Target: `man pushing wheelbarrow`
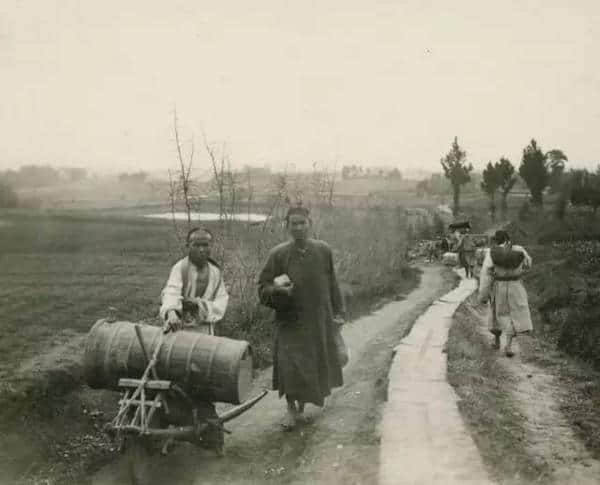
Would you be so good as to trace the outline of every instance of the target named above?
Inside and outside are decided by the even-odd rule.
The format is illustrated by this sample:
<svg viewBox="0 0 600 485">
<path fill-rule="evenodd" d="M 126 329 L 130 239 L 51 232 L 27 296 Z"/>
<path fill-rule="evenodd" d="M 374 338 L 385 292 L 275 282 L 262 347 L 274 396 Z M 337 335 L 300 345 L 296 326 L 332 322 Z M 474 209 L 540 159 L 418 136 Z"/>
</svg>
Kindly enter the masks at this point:
<svg viewBox="0 0 600 485">
<path fill-rule="evenodd" d="M 89 387 L 120 390 L 122 394 L 117 414 L 107 426 L 107 431 L 119 438 L 133 438 L 136 443 L 149 444 L 151 449 L 158 440 L 162 443 L 162 452 L 166 453 L 174 440 L 184 440 L 215 450 L 219 456 L 223 454 L 225 423 L 247 410 L 266 395 L 267 391 L 247 400 L 252 378 L 252 354 L 248 342 L 214 336 L 214 324 L 223 318 L 228 302 L 228 296 L 219 266 L 209 257 L 214 237 L 207 229 L 197 228 L 190 231 L 187 238 L 188 256 L 179 261 L 172 267 L 167 283 L 162 291 L 160 313 L 163 327 L 110 320 L 99 320 L 87 336 L 84 365 Z M 238 404 L 220 415 L 216 413 L 214 402 Z"/>
<path fill-rule="evenodd" d="M 214 335 L 214 325 L 222 319 L 226 311 L 229 297 L 223 280 L 221 268 L 211 257 L 211 252 L 214 240 L 212 232 L 205 228 L 197 227 L 189 231 L 186 240 L 188 252 L 188 256 L 178 261 L 172 268 L 167 282 L 161 294 L 160 316 L 164 322 L 164 331 L 172 331 L 185 330 Z M 214 448 L 219 454 L 223 454 L 223 433 L 221 429 L 213 426 L 205 432 L 202 441 L 203 445 Z M 217 420 L 216 410 L 213 403 L 205 402 L 203 411 L 210 418 Z"/>
</svg>

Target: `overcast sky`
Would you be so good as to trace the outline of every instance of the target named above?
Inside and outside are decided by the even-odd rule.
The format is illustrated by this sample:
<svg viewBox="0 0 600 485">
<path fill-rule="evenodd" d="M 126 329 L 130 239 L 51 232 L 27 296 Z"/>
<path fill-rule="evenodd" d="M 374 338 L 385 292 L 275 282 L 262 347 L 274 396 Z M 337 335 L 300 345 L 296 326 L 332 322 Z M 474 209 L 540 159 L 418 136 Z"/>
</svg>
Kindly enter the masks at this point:
<svg viewBox="0 0 600 485">
<path fill-rule="evenodd" d="M 234 165 L 291 163 L 308 168 L 314 163 L 357 163 L 437 170 L 455 135 L 477 169 L 504 155 L 518 164 L 523 146 L 534 136 L 545 150 L 561 147 L 575 166 L 594 167 L 600 160 L 600 4 L 597 0 L 562 1 L 404 0 L 258 1 L 144 0 L 0 0 L 0 170 L 30 163 L 82 166 L 98 170 L 166 170 L 174 165 L 173 109 L 177 106 L 182 138 L 194 137 L 200 146 L 203 128 L 211 141 L 226 142 Z"/>
</svg>

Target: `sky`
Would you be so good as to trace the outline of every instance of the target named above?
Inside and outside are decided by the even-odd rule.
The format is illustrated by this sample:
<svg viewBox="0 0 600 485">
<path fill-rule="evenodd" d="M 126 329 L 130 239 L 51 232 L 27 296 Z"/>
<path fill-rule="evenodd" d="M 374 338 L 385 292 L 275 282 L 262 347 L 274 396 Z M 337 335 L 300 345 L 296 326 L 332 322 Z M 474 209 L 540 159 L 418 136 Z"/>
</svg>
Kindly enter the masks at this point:
<svg viewBox="0 0 600 485">
<path fill-rule="evenodd" d="M 196 166 L 208 164 L 202 137 L 220 150 L 224 147 L 233 166 L 269 164 L 276 169 L 290 163 L 301 169 L 357 163 L 367 166 L 396 166 L 402 170 L 440 170 L 440 158 L 448 151 L 455 135 L 476 169 L 504 155 L 518 165 L 524 147 L 533 136 L 545 150 L 560 148 L 566 153 L 572 166 L 593 168 L 600 160 L 600 4 L 595 0 L 420 1 L 416 0 L 304 0 L 300 3 L 278 0 L 161 0 L 0 0 L 0 170 L 33 163 L 85 167 L 93 171 L 166 171 L 177 163 L 173 126 L 175 109 L 185 155 L 194 139 Z"/>
</svg>

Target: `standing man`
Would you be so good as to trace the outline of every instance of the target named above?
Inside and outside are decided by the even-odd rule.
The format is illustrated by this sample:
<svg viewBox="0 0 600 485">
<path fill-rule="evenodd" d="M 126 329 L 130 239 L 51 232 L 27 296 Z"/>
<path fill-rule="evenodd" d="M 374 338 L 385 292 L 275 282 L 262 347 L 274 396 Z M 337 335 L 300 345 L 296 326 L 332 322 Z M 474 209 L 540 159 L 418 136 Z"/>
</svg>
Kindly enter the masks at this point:
<svg viewBox="0 0 600 485">
<path fill-rule="evenodd" d="M 160 316 L 166 327 L 172 330 L 182 329 L 199 331 L 205 333 L 214 334 L 214 324 L 222 319 L 226 310 L 229 297 L 223 281 L 221 268 L 210 256 L 213 243 L 213 235 L 207 228 L 197 227 L 190 230 L 187 237 L 188 256 L 178 261 L 172 268 L 167 282 L 161 294 Z"/>
<path fill-rule="evenodd" d="M 229 296 L 224 284 L 221 268 L 210 256 L 214 240 L 212 233 L 207 228 L 197 227 L 188 231 L 187 239 L 188 256 L 178 261 L 172 268 L 167 282 L 161 294 L 160 316 L 164 324 L 165 331 L 177 331 L 182 329 L 214 335 L 214 324 L 222 319 L 226 311 Z M 216 426 L 209 426 L 201 435 L 200 446 L 214 449 L 218 456 L 224 455 L 224 437 L 223 430 Z M 214 404 L 210 402 L 193 402 L 194 412 L 205 418 L 216 422 L 218 418 Z"/>
<path fill-rule="evenodd" d="M 273 364 L 273 388 L 286 398 L 287 410 L 282 426 L 286 429 L 293 429 L 303 412 L 305 403 L 323 406 L 325 397 L 329 395 L 332 388 L 343 385 L 342 367 L 339 361 L 335 342 L 336 328 L 344 323 L 345 313 L 344 303 L 336 277 L 331 249 L 326 242 L 309 238 L 311 221 L 308 209 L 301 207 L 290 208 L 286 217 L 286 226 L 292 239 L 275 247 L 270 251 L 266 264 L 259 277 L 259 298 L 263 304 L 274 309 L 276 323 Z"/>
<path fill-rule="evenodd" d="M 533 329 L 528 302 L 527 293 L 521 281 L 522 273 L 531 268 L 532 259 L 523 247 L 516 245 L 512 245 L 508 232 L 504 230 L 497 230 L 494 237 L 495 244 L 486 252 L 481 272 L 479 290 L 479 302 L 484 303 L 489 299 L 491 304 L 490 321 L 490 331 L 494 336 L 494 348 L 500 349 L 500 337 L 503 331 L 507 333 L 507 339 L 505 351 L 507 357 L 513 357 L 512 342 L 515 336 L 529 332 Z"/>
<path fill-rule="evenodd" d="M 475 252 L 476 248 L 472 237 L 471 237 L 469 228 L 467 227 L 458 244 L 458 248 L 459 260 L 465 269 L 465 274 L 467 278 L 473 277 L 473 270 L 475 263 Z"/>
<path fill-rule="evenodd" d="M 440 247 L 442 256 L 446 253 L 449 252 L 450 248 L 447 237 L 444 235 L 442 235 L 440 239 L 441 239 Z"/>
</svg>

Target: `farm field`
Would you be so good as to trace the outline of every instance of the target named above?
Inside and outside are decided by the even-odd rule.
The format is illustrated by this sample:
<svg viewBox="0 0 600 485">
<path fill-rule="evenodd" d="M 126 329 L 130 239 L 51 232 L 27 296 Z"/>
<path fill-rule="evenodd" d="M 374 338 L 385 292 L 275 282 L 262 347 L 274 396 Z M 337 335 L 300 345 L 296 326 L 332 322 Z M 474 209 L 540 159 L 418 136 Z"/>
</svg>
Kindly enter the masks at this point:
<svg viewBox="0 0 600 485">
<path fill-rule="evenodd" d="M 112 219 L 82 215 L 50 216 L 5 213 L 0 216 L 0 298 L 3 302 L 2 337 L 0 341 L 0 379 L 5 385 L 12 382 L 18 371 L 29 359 L 46 351 L 51 347 L 78 334 L 86 332 L 97 319 L 107 316 L 109 307 L 116 307 L 119 318 L 136 320 L 149 317 L 157 311 L 158 296 L 171 261 L 169 257 L 170 225 L 142 219 Z"/>
<path fill-rule="evenodd" d="M 159 295 L 171 265 L 182 255 L 183 245 L 175 236 L 171 222 L 134 216 L 131 210 L 110 212 L 53 212 L 49 214 L 26 211 L 0 211 L 0 299 L 5 302 L 0 345 L 0 378 L 6 387 L 21 379 L 19 368 L 28 366 L 28 360 L 87 331 L 97 319 L 108 316 L 110 307 L 115 308 L 118 319 L 136 321 L 153 317 L 158 311 Z M 394 271 L 402 269 L 405 239 L 401 231 L 402 221 L 394 211 L 353 212 L 341 211 L 319 217 L 315 222 L 314 231 L 318 237 L 328 240 L 336 250 L 339 278 L 347 289 L 359 298 L 385 294 L 386 289 L 395 277 Z M 231 223 L 224 231 L 214 223 L 207 223 L 216 230 L 218 242 L 214 256 L 223 263 L 232 298 L 228 321 L 224 323 L 223 332 L 248 339 L 259 329 L 247 327 L 265 315 L 253 309 L 256 305 L 255 279 L 270 247 L 285 239 L 283 228 L 278 224 L 268 227 L 249 228 L 245 224 Z M 374 229 L 357 235 L 353 228 L 357 224 Z"/>
</svg>

